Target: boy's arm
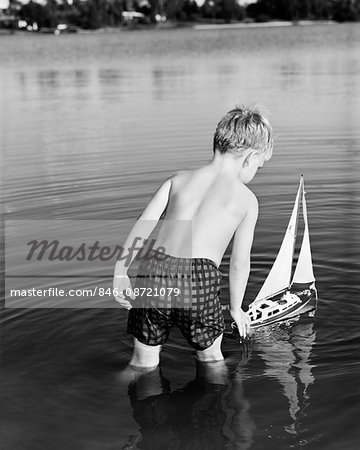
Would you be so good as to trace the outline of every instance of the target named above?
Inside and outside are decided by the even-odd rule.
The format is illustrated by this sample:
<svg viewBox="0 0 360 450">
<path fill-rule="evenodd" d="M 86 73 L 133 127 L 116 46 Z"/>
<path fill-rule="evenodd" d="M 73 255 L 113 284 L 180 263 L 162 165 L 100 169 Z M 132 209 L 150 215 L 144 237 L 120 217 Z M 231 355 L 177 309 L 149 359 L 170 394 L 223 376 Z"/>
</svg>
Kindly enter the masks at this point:
<svg viewBox="0 0 360 450">
<path fill-rule="evenodd" d="M 238 327 L 240 336 L 245 338 L 248 333 L 250 328 L 250 322 L 248 317 L 242 309 L 242 303 L 250 271 L 250 255 L 253 239 L 255 227 L 258 215 L 258 202 L 254 194 L 252 192 L 247 200 L 248 206 L 246 215 L 238 227 L 235 233 L 230 261 L 230 271 L 229 275 L 230 287 L 230 312 Z"/>
<path fill-rule="evenodd" d="M 155 193 L 148 204 L 143 211 L 132 228 L 127 237 L 123 246 L 124 252 L 131 248 L 133 243 L 136 243 L 140 237 L 140 242 L 132 252 L 130 261 L 126 258 L 122 260 L 118 260 L 115 265 L 113 286 L 115 291 L 115 299 L 121 303 L 125 307 L 129 308 L 132 306 L 125 298 L 122 291 L 129 287 L 129 280 L 127 276 L 127 270 L 131 263 L 134 259 L 142 246 L 145 239 L 147 239 L 157 224 L 162 214 L 165 210 L 169 200 L 171 185 L 171 178 L 168 178 Z"/>
</svg>

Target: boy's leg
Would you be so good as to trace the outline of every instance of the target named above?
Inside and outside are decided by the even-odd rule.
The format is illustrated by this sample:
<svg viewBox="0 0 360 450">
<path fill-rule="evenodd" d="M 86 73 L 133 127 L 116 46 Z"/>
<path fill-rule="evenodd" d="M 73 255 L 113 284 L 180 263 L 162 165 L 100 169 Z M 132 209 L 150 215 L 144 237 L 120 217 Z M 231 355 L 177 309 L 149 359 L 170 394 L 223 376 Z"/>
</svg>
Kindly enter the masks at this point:
<svg viewBox="0 0 360 450">
<path fill-rule="evenodd" d="M 133 354 L 129 364 L 134 367 L 145 368 L 149 368 L 156 367 L 159 363 L 159 356 L 161 349 L 161 345 L 152 346 L 141 343 L 138 339 L 134 337 L 134 345 Z"/>
<path fill-rule="evenodd" d="M 200 378 L 205 379 L 207 383 L 212 384 L 222 384 L 224 385 L 229 384 L 229 377 L 228 368 L 224 360 L 215 361 L 207 362 L 201 362 L 198 360 L 196 360 L 196 375 Z"/>
<path fill-rule="evenodd" d="M 215 340 L 211 346 L 204 350 L 196 350 L 196 357 L 199 361 L 203 362 L 207 362 L 218 361 L 225 359 L 224 358 L 221 351 L 221 344 L 223 337 L 223 333 L 221 333 Z"/>
</svg>

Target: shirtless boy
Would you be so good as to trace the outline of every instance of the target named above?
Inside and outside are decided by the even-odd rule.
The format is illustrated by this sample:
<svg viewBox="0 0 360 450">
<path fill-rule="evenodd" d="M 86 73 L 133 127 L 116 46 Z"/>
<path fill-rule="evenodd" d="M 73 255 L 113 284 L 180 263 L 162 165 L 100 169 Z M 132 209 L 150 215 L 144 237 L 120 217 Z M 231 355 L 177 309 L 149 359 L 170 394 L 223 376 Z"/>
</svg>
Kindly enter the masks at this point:
<svg viewBox="0 0 360 450">
<path fill-rule="evenodd" d="M 250 254 L 258 211 L 258 203 L 255 196 L 246 185 L 251 181 L 260 167 L 271 158 L 273 147 L 273 138 L 271 125 L 258 111 L 250 108 L 237 107 L 226 114 L 217 125 L 213 141 L 213 158 L 209 163 L 199 169 L 181 171 L 168 178 L 156 192 L 132 229 L 123 247 L 127 249 L 139 233 L 139 223 L 149 223 L 146 235 L 150 233 L 160 219 L 164 219 L 156 244 L 157 248 L 166 248 L 166 254 L 152 251 L 145 264 L 152 280 L 161 278 L 160 284 L 167 280 L 188 280 L 190 295 L 184 301 L 190 301 L 191 306 L 182 308 L 136 307 L 136 299 L 125 295 L 125 288 L 132 288 L 126 272 L 127 268 L 121 260 L 116 262 L 114 277 L 115 300 L 129 310 L 128 330 L 134 337 L 134 349 L 130 365 L 139 368 L 158 366 L 161 347 L 166 341 L 172 326 L 177 325 L 189 344 L 195 349 L 197 360 L 204 362 L 223 360 L 221 343 L 225 326 L 218 295 L 221 277 L 221 273 L 218 269 L 229 242 L 233 238 L 229 273 L 230 295 L 230 314 L 237 325 L 241 338 L 247 337 L 250 326 L 249 318 L 241 307 L 250 269 Z M 191 223 L 191 241 L 189 244 L 189 234 L 180 228 L 183 223 Z"/>
</svg>

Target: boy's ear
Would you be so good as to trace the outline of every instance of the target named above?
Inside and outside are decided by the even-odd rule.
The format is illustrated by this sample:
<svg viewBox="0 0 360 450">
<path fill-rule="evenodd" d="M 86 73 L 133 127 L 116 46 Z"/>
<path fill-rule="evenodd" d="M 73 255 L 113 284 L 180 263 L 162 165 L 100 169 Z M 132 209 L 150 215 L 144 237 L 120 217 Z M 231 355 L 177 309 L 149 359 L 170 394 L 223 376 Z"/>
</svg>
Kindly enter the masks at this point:
<svg viewBox="0 0 360 450">
<path fill-rule="evenodd" d="M 242 164 L 244 168 L 248 166 L 251 160 L 255 154 L 253 150 L 251 148 L 248 153 L 245 157 L 243 161 L 243 164 Z"/>
<path fill-rule="evenodd" d="M 249 164 L 250 155 L 247 155 L 244 159 L 242 164 L 243 168 L 246 168 Z"/>
</svg>

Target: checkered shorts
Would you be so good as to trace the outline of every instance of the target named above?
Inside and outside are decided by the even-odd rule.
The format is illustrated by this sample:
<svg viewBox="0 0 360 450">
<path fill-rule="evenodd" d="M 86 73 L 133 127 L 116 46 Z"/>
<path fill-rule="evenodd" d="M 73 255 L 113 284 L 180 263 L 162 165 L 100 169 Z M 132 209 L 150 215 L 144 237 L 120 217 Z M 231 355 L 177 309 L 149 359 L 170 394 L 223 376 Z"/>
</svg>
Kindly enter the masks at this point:
<svg viewBox="0 0 360 450">
<path fill-rule="evenodd" d="M 221 273 L 212 260 L 201 258 L 180 258 L 169 256 L 152 249 L 140 263 L 134 289 L 137 298 L 131 302 L 133 306 L 129 313 L 127 331 L 138 339 L 142 343 L 153 346 L 165 343 L 173 326 L 177 326 L 191 346 L 197 350 L 203 350 L 211 346 L 216 338 L 223 333 L 225 327 L 221 305 L 219 300 Z"/>
</svg>

